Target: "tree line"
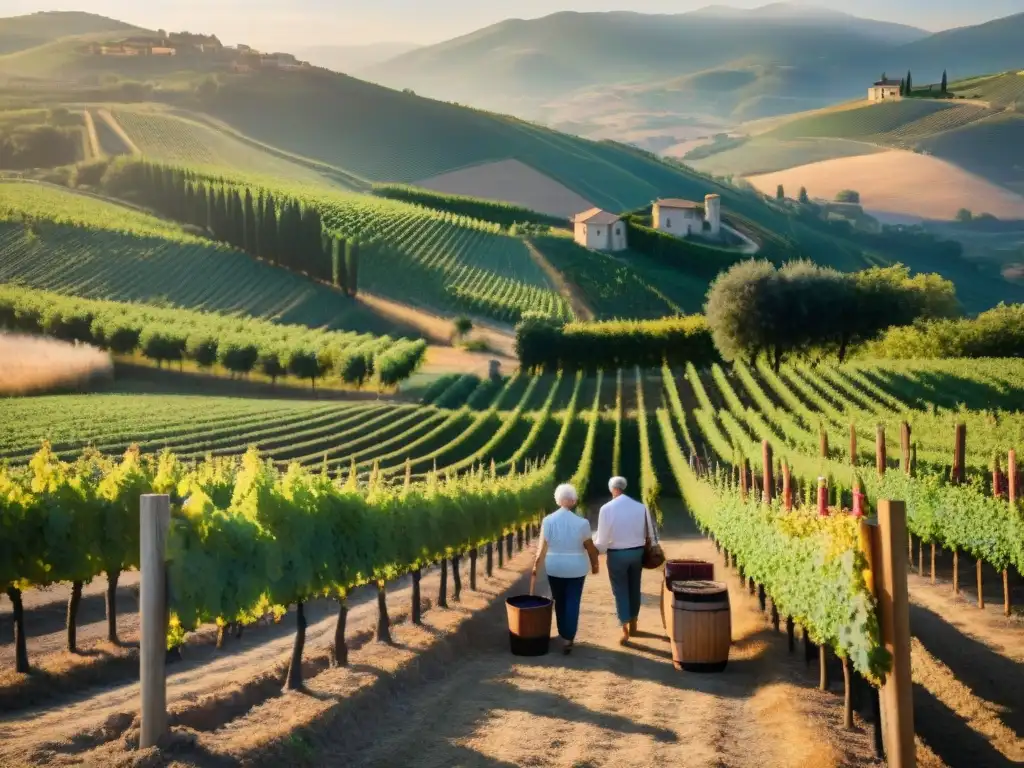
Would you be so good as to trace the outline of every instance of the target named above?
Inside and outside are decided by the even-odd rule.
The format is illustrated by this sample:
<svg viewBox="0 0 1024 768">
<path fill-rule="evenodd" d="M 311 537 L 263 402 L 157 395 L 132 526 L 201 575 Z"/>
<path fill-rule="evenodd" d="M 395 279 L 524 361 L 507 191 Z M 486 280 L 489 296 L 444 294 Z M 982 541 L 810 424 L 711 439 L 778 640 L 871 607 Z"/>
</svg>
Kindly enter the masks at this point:
<svg viewBox="0 0 1024 768">
<path fill-rule="evenodd" d="M 276 265 L 334 285 L 350 296 L 357 295 L 360 246 L 358 241 L 332 236 L 325 231 L 320 212 L 316 207 L 286 195 L 275 196 L 271 191 L 208 178 L 193 171 L 139 160 L 118 160 L 108 168 L 103 178 L 103 186 L 115 194 L 131 197 L 168 218 L 202 229 L 212 238 Z"/>
<path fill-rule="evenodd" d="M 523 225 L 529 224 L 554 227 L 565 227 L 568 223 L 566 219 L 545 214 L 514 204 L 434 191 L 430 189 L 400 184 L 374 184 L 373 195 L 427 207 L 498 224 L 506 229 L 518 224 Z"/>
</svg>

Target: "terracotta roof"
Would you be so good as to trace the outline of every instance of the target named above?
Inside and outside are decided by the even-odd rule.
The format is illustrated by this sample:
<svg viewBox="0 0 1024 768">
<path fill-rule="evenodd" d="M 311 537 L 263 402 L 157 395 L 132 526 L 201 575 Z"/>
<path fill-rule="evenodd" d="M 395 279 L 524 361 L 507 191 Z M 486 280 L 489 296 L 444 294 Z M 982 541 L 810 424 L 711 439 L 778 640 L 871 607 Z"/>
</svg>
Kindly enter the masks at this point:
<svg viewBox="0 0 1024 768">
<path fill-rule="evenodd" d="M 690 200 L 668 198 L 670 199 L 662 199 L 655 201 L 655 204 L 662 207 L 681 209 L 691 209 L 698 208 L 699 204 Z"/>
<path fill-rule="evenodd" d="M 574 218 L 574 223 L 585 223 L 599 225 L 609 225 L 621 220 L 620 216 L 595 207 L 578 214 Z"/>
<path fill-rule="evenodd" d="M 878 81 L 873 84 L 874 87 L 898 87 L 901 85 L 901 81 L 895 80 L 881 80 L 883 81 Z"/>
</svg>

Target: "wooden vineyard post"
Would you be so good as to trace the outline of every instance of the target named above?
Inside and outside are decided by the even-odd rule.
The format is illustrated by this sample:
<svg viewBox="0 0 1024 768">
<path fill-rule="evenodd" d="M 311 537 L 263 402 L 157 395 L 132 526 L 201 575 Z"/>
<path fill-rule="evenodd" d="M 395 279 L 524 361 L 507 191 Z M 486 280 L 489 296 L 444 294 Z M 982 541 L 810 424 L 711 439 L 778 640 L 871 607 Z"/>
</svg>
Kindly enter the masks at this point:
<svg viewBox="0 0 1024 768">
<path fill-rule="evenodd" d="M 907 566 L 902 554 L 907 534 L 905 505 L 903 501 L 878 500 L 878 526 L 871 531 L 871 556 L 872 581 L 878 604 L 878 615 L 882 644 L 892 657 L 892 667 L 880 691 L 881 713 L 889 768 L 916 768 L 913 716 L 913 692 L 911 679 L 909 601 L 907 582 Z"/>
<path fill-rule="evenodd" d="M 884 476 L 886 469 L 886 456 L 885 429 L 884 425 L 877 425 L 876 436 L 876 469 L 879 477 Z"/>
<path fill-rule="evenodd" d="M 786 623 L 788 650 L 791 654 L 795 649 L 795 625 L 792 616 L 787 616 Z"/>
<path fill-rule="evenodd" d="M 739 489 L 742 502 L 746 502 L 748 489 L 747 484 L 747 473 L 744 465 L 742 463 L 739 467 Z"/>
<path fill-rule="evenodd" d="M 477 591 L 477 570 L 478 548 L 474 546 L 469 552 L 470 566 L 469 576 L 470 578 L 469 587 L 471 591 Z"/>
<path fill-rule="evenodd" d="M 901 463 L 903 472 L 907 474 L 911 474 L 911 428 L 908 422 L 903 421 L 900 426 L 901 432 L 900 436 L 901 440 Z"/>
<path fill-rule="evenodd" d="M 493 557 L 494 545 L 492 541 L 488 541 L 486 545 L 486 549 L 485 551 L 486 555 L 485 572 L 487 577 L 490 578 L 493 574 Z"/>
<path fill-rule="evenodd" d="M 851 422 L 850 427 L 850 460 L 851 466 L 857 466 L 857 442 L 856 425 Z"/>
<path fill-rule="evenodd" d="M 499 536 L 497 540 L 495 545 L 497 550 L 498 558 L 498 567 L 503 569 L 504 565 L 504 544 L 503 537 Z"/>
<path fill-rule="evenodd" d="M 963 423 L 958 423 L 955 428 L 954 462 L 952 471 L 954 484 L 960 485 L 964 482 L 966 438 L 966 425 Z"/>
<path fill-rule="evenodd" d="M 140 749 L 156 746 L 167 730 L 165 665 L 166 661 L 168 617 L 166 565 L 166 540 L 170 519 L 170 500 L 168 495 L 146 494 L 140 498 L 140 681 L 141 706 Z"/>
<path fill-rule="evenodd" d="M 774 493 L 774 477 L 773 472 L 774 468 L 772 447 L 767 439 L 762 442 L 762 458 L 764 471 L 763 486 L 763 503 L 769 504 L 772 502 Z"/>
</svg>

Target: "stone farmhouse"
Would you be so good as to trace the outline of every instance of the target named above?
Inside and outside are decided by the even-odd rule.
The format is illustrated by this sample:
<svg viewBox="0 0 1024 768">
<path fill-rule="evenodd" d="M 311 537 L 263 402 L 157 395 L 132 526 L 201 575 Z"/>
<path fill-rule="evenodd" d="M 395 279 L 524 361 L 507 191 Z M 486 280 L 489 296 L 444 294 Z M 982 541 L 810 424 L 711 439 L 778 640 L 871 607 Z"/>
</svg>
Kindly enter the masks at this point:
<svg viewBox="0 0 1024 768">
<path fill-rule="evenodd" d="M 705 202 L 703 206 L 693 201 L 669 198 L 655 201 L 652 208 L 652 228 L 680 238 L 696 234 L 705 234 L 711 237 L 719 237 L 721 232 L 721 200 L 718 194 L 710 194 L 705 197 Z"/>
<path fill-rule="evenodd" d="M 589 249 L 603 251 L 615 252 L 625 250 L 627 246 L 626 226 L 619 215 L 611 213 L 595 207 L 573 217 L 575 242 Z"/>
<path fill-rule="evenodd" d="M 900 100 L 901 81 L 884 78 L 883 79 L 874 83 L 868 90 L 868 101 L 874 103 L 879 103 L 887 101 L 895 101 Z"/>
</svg>

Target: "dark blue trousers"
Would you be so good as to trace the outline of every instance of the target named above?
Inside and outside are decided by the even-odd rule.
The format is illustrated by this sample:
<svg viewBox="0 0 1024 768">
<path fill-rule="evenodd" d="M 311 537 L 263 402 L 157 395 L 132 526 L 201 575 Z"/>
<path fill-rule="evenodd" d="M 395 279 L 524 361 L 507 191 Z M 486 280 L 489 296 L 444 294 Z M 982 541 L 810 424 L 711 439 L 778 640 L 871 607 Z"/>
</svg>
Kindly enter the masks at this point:
<svg viewBox="0 0 1024 768">
<path fill-rule="evenodd" d="M 557 627 L 559 636 L 567 641 L 574 641 L 577 631 L 585 577 L 569 578 L 554 577 L 549 575 L 548 579 L 554 606 Z"/>
</svg>

